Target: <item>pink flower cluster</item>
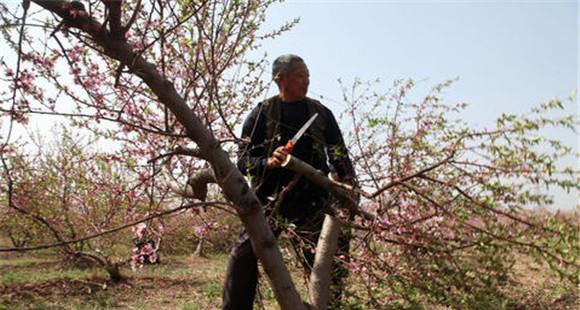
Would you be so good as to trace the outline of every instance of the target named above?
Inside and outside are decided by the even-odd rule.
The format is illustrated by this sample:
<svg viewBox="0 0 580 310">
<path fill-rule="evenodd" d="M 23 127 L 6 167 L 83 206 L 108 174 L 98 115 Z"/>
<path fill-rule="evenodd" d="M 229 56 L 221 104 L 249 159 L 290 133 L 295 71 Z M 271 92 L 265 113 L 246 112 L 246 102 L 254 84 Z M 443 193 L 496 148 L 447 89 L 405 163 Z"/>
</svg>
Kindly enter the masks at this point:
<svg viewBox="0 0 580 310">
<path fill-rule="evenodd" d="M 8 145 L 0 145 L 0 154 L 6 154 L 14 152 L 14 148 Z"/>
<path fill-rule="evenodd" d="M 48 71 L 52 70 L 54 67 L 54 62 L 56 58 L 57 57 L 44 57 L 38 53 L 37 52 L 34 52 L 30 53 L 26 53 L 22 55 L 22 60 L 32 62 L 37 68 L 41 68 Z"/>
<path fill-rule="evenodd" d="M 143 238 L 147 229 L 147 225 L 145 223 L 141 223 L 134 227 L 132 229 L 137 238 Z"/>
<path fill-rule="evenodd" d="M 134 242 L 135 246 L 132 251 L 130 262 L 131 269 L 135 271 L 138 268 L 142 268 L 144 264 L 154 264 L 159 262 L 159 255 L 158 250 L 155 246 L 156 243 L 153 241 L 152 236 L 161 236 L 164 232 L 164 226 L 162 223 L 158 223 L 156 227 L 149 227 L 146 223 L 141 223 L 131 228 L 136 237 L 133 242 Z"/>
<path fill-rule="evenodd" d="M 18 78 L 17 85 L 25 92 L 30 92 L 34 85 L 35 79 L 35 77 L 32 73 L 27 70 L 23 70 Z"/>
<path fill-rule="evenodd" d="M 83 86 L 90 90 L 95 90 L 99 88 L 102 84 L 102 83 L 105 79 L 104 78 L 99 71 L 97 65 L 93 64 L 94 65 L 90 66 L 83 81 Z"/>
<path fill-rule="evenodd" d="M 81 59 L 82 53 L 83 55 L 83 50 L 81 46 L 80 45 L 76 45 L 71 49 L 66 52 L 66 53 L 71 62 L 76 63 L 78 63 Z"/>
<path fill-rule="evenodd" d="M 138 268 L 142 268 L 145 263 L 154 263 L 158 262 L 159 257 L 156 249 L 152 245 L 151 243 L 147 243 L 141 248 L 137 247 L 133 248 L 133 254 L 130 260 L 130 268 L 134 271 Z"/>
</svg>

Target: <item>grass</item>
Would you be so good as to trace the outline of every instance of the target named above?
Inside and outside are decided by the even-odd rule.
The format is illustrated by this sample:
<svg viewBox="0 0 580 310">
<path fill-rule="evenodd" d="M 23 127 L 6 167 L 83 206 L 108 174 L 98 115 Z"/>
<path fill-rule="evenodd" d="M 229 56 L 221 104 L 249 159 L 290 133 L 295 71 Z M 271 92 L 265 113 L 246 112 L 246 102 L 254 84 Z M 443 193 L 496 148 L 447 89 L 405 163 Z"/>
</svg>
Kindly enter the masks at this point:
<svg viewBox="0 0 580 310">
<path fill-rule="evenodd" d="M 129 282 L 120 284 L 109 283 L 105 273 L 96 269 L 63 269 L 53 257 L 44 255 L 39 257 L 29 256 L 16 256 L 0 259 L 0 310 L 37 309 L 53 310 L 57 309 L 92 310 L 117 309 L 174 309 L 193 310 L 220 309 L 221 294 L 227 259 L 227 255 L 221 254 L 205 258 L 186 256 L 162 257 L 162 264 L 146 266 L 135 272 L 123 268 L 123 274 L 129 277 Z M 578 294 L 570 294 L 570 286 L 564 285 L 555 278 L 545 274 L 545 266 L 534 265 L 532 261 L 520 260 L 516 266 L 517 276 L 525 286 L 510 286 L 506 292 L 510 299 L 499 299 L 493 296 L 475 296 L 468 309 L 574 309 L 579 305 L 574 299 Z M 258 305 L 255 309 L 278 310 L 272 291 L 265 277 L 261 277 L 259 292 L 262 308 Z M 302 273 L 295 267 L 290 267 L 301 292 L 305 291 L 302 281 Z M 350 304 L 343 309 L 365 309 L 355 300 L 349 300 Z M 415 309 L 448 309 L 418 303 Z M 350 289 L 356 288 L 357 283 L 350 283 Z"/>
<path fill-rule="evenodd" d="M 22 272 L 6 273 L 0 276 L 0 283 L 6 284 L 21 283 L 34 283 L 48 280 L 65 278 L 66 279 L 82 279 L 87 277 L 87 272 L 80 270 L 76 270 L 72 270 L 52 271 L 37 273 Z M 93 275 L 95 272 L 93 270 Z"/>
<path fill-rule="evenodd" d="M 0 269 L 4 266 L 9 266 L 13 268 L 16 267 L 26 267 L 34 264 L 41 263 L 45 263 L 46 261 L 47 260 L 41 258 L 35 257 L 20 257 L 16 259 L 6 259 L 0 260 Z"/>
</svg>

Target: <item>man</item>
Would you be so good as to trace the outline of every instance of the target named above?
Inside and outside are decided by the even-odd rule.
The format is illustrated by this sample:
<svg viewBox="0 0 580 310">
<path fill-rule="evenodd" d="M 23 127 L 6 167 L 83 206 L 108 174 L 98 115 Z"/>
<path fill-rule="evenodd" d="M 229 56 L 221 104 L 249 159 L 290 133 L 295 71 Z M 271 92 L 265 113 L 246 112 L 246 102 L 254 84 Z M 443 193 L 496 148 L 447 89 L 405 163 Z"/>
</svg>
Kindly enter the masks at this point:
<svg viewBox="0 0 580 310">
<path fill-rule="evenodd" d="M 244 123 L 242 131 L 242 138 L 249 142 L 239 144 L 239 155 L 238 168 L 245 174 L 251 178 L 252 186 L 271 218 L 295 225 L 296 238 L 290 239 L 297 253 L 302 256 L 301 262 L 309 273 L 314 260 L 313 248 L 303 246 L 316 244 L 324 218 L 324 213 L 328 212 L 332 197 L 321 188 L 281 166 L 289 153 L 283 147 L 307 121 L 315 113 L 319 114 L 307 131 L 294 146 L 291 154 L 327 174 L 330 172 L 329 163 L 342 182 L 354 184 L 354 171 L 336 121 L 331 111 L 315 100 L 306 97 L 309 84 L 309 72 L 307 66 L 299 56 L 288 54 L 279 57 L 274 61 L 272 73 L 279 90 L 279 94 L 260 103 L 251 112 Z M 222 309 L 252 309 L 255 295 L 258 275 L 257 259 L 253 252 L 250 241 L 246 233 L 242 232 L 231 252 L 224 287 Z M 335 268 L 334 287 L 339 289 L 347 273 L 343 268 Z M 343 234 L 339 241 L 340 254 L 348 254 L 348 234 Z M 284 227 L 273 225 L 274 234 L 278 235 Z M 340 297 L 340 289 L 334 291 L 336 299 Z"/>
</svg>

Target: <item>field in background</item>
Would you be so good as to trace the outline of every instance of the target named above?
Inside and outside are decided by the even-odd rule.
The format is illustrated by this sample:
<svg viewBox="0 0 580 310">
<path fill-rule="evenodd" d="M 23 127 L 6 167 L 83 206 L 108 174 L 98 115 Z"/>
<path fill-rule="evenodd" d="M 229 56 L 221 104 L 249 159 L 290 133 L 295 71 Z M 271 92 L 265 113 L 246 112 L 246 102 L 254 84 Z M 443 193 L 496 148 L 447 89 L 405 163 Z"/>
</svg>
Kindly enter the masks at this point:
<svg viewBox="0 0 580 310">
<path fill-rule="evenodd" d="M 192 256 L 162 256 L 162 264 L 146 266 L 135 272 L 125 268 L 122 272 L 130 278 L 127 283 L 115 284 L 108 282 L 106 274 L 100 269 L 82 269 L 62 266 L 55 256 L 48 254 L 3 254 L 0 258 L 0 310 L 15 309 L 178 309 L 186 310 L 203 309 L 219 309 L 221 297 L 221 290 L 227 258 L 226 254 L 213 255 L 208 258 Z M 516 263 L 517 276 L 512 285 L 506 287 L 507 299 L 503 301 L 499 309 L 579 309 L 578 288 L 562 283 L 548 273 L 546 268 L 522 258 Z M 266 285 L 261 285 L 260 291 L 262 306 L 256 306 L 255 309 L 277 309 L 273 295 Z M 292 266 L 295 278 L 301 278 L 301 272 Z M 351 301 L 348 309 L 363 309 Z M 424 309 L 445 309 L 447 308 L 424 305 Z M 350 283 L 349 290 L 356 290 L 354 284 Z M 260 281 L 266 283 L 266 279 L 262 277 Z"/>
<path fill-rule="evenodd" d="M 205 258 L 182 256 L 162 257 L 162 264 L 145 267 L 134 272 L 124 268 L 123 273 L 129 277 L 128 283 L 114 284 L 107 281 L 107 275 L 100 269 L 65 268 L 49 256 L 41 257 L 30 257 L 19 255 L 0 260 L 0 309 L 143 309 L 218 309 L 221 295 L 221 286 L 227 257 L 223 255 Z"/>
</svg>

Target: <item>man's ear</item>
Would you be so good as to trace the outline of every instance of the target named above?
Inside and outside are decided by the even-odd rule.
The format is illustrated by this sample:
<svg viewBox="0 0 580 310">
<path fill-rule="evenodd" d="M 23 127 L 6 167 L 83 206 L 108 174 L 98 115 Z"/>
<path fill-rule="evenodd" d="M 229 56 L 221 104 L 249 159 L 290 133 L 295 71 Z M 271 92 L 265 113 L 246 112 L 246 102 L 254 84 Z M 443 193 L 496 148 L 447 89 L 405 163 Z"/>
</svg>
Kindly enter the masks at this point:
<svg viewBox="0 0 580 310">
<path fill-rule="evenodd" d="M 273 78 L 275 79 L 273 79 L 276 84 L 279 88 L 281 87 L 281 83 L 282 77 L 280 74 L 278 74 Z"/>
</svg>

